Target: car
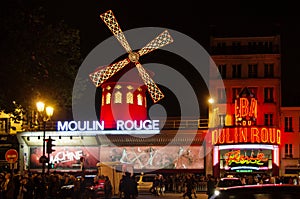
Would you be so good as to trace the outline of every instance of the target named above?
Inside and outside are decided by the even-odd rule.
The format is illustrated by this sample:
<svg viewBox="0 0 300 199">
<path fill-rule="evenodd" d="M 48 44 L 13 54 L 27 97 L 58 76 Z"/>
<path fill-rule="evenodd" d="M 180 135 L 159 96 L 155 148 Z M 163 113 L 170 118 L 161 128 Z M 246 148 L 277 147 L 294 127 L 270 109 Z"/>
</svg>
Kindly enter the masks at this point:
<svg viewBox="0 0 300 199">
<path fill-rule="evenodd" d="M 259 185 L 245 185 L 241 186 L 227 187 L 219 188 L 219 189 L 215 191 L 214 195 L 209 198 L 210 199 L 290 199 L 299 198 L 300 189 L 300 185 L 282 184 L 261 184 Z"/>
<path fill-rule="evenodd" d="M 154 180 L 157 175 L 155 174 L 143 174 L 139 175 L 136 175 L 135 178 L 138 184 L 137 187 L 139 193 L 144 192 L 145 192 L 149 193 L 151 188 L 153 185 Z"/>
<path fill-rule="evenodd" d="M 104 186 L 105 180 L 104 176 L 99 176 L 101 177 L 95 176 L 94 179 L 93 184 L 89 186 L 87 186 L 88 194 L 88 196 L 92 198 L 96 198 L 99 197 L 104 196 Z"/>
<path fill-rule="evenodd" d="M 243 185 L 241 179 L 237 177 L 225 177 L 223 178 L 222 178 L 217 182 L 216 187 L 217 189 L 220 188 L 235 186 L 239 186 Z"/>
<path fill-rule="evenodd" d="M 97 175 L 92 174 L 90 175 L 86 175 L 84 176 L 86 183 L 86 188 L 85 186 L 86 192 L 86 194 L 89 196 L 87 197 L 95 198 L 99 197 L 104 196 L 104 181 L 105 183 L 104 177 L 102 178 L 97 176 Z M 74 184 L 69 184 L 71 185 L 65 185 L 60 188 L 60 197 L 63 198 L 71 197 L 74 189 Z M 76 180 L 80 181 L 81 177 L 82 176 L 78 176 L 77 175 Z"/>
</svg>

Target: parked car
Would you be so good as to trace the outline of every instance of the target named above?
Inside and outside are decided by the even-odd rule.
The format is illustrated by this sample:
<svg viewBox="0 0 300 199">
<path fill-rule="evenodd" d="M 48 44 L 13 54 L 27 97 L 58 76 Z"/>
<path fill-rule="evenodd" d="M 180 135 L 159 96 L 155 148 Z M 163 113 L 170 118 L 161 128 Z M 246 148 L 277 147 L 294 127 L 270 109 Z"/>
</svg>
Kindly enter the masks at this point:
<svg viewBox="0 0 300 199">
<path fill-rule="evenodd" d="M 138 192 L 140 193 L 145 192 L 149 193 L 150 192 L 150 188 L 153 186 L 153 182 L 155 178 L 156 174 L 143 174 L 139 175 L 136 175 L 135 177 L 138 184 L 137 189 L 138 187 Z"/>
<path fill-rule="evenodd" d="M 226 178 L 222 178 L 217 182 L 216 187 L 217 189 L 220 188 L 235 186 L 239 186 L 243 185 L 240 178 L 234 177 L 224 177 Z"/>
<path fill-rule="evenodd" d="M 219 188 L 219 189 L 215 191 L 215 194 L 209 199 L 290 199 L 299 198 L 300 189 L 300 185 L 282 184 L 262 184 L 260 185 L 248 185 L 229 187 Z"/>
<path fill-rule="evenodd" d="M 104 196 L 104 182 L 105 182 L 104 178 L 100 178 L 96 175 L 85 175 L 86 187 L 85 186 L 86 191 L 86 195 L 87 194 L 89 198 L 95 198 L 99 197 Z M 74 184 L 70 184 L 72 185 L 66 185 L 61 187 L 60 192 L 60 198 L 67 198 L 72 196 L 72 193 L 74 189 Z M 77 176 L 76 179 L 80 181 L 81 177 L 82 176 Z"/>
<path fill-rule="evenodd" d="M 96 176 L 94 179 L 94 184 L 90 186 L 87 187 L 88 191 L 88 196 L 92 198 L 96 198 L 104 196 L 104 186 L 105 180 L 104 176 L 99 176 L 101 177 Z"/>
</svg>

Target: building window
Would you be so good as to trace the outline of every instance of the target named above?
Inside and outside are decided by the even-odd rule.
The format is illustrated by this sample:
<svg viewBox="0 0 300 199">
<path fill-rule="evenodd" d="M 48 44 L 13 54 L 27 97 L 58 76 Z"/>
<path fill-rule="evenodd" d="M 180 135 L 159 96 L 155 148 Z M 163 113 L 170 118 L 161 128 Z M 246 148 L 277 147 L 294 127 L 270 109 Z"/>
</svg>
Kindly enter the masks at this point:
<svg viewBox="0 0 300 199">
<path fill-rule="evenodd" d="M 220 125 L 221 127 L 225 126 L 225 120 L 226 114 L 222 114 L 220 115 L 219 116 Z"/>
<path fill-rule="evenodd" d="M 222 64 L 218 66 L 218 69 L 220 74 L 223 79 L 227 78 L 226 77 L 226 64 Z"/>
<path fill-rule="evenodd" d="M 107 93 L 106 96 L 105 104 L 110 104 L 111 102 L 111 93 Z"/>
<path fill-rule="evenodd" d="M 258 65 L 256 64 L 249 64 L 248 67 L 248 78 L 257 78 L 258 69 Z"/>
<path fill-rule="evenodd" d="M 256 87 L 248 87 L 248 90 L 256 97 L 257 96 L 257 92 L 258 88 Z"/>
<path fill-rule="evenodd" d="M 264 102 L 267 103 L 274 102 L 274 95 L 273 97 L 274 93 L 274 88 L 264 88 Z"/>
<path fill-rule="evenodd" d="M 285 144 L 285 158 L 293 158 L 293 155 L 292 144 Z"/>
<path fill-rule="evenodd" d="M 232 78 L 241 78 L 241 64 L 235 64 L 233 65 L 232 66 Z"/>
<path fill-rule="evenodd" d="M 131 104 L 133 104 L 133 94 L 130 92 L 129 91 L 126 95 L 126 103 Z"/>
<path fill-rule="evenodd" d="M 284 117 L 284 131 L 287 132 L 293 132 L 293 118 L 291 117 Z"/>
<path fill-rule="evenodd" d="M 138 94 L 137 97 L 137 101 L 138 103 L 137 104 L 141 106 L 143 105 L 143 98 L 141 94 Z"/>
<path fill-rule="evenodd" d="M 273 126 L 273 114 L 264 114 L 264 125 L 267 126 Z"/>
<path fill-rule="evenodd" d="M 242 89 L 243 88 L 232 88 L 232 103 L 234 103 L 236 98 L 238 97 Z"/>
<path fill-rule="evenodd" d="M 119 104 L 122 103 L 122 93 L 120 91 L 116 91 L 118 92 L 115 92 L 115 96 L 114 101 L 115 104 Z"/>
<path fill-rule="evenodd" d="M 272 77 L 270 78 L 274 77 L 274 64 L 264 64 L 264 76 L 265 78 L 269 78 Z"/>
<path fill-rule="evenodd" d="M 226 92 L 225 88 L 218 88 L 217 93 L 218 91 L 218 103 L 226 103 Z"/>
</svg>

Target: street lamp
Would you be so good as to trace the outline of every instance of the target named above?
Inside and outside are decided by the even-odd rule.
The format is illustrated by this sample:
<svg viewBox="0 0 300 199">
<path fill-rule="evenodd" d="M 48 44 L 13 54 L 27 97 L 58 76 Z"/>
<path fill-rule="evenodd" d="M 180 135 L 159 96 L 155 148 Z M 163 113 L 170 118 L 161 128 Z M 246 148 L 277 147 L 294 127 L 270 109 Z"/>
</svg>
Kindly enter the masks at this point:
<svg viewBox="0 0 300 199">
<path fill-rule="evenodd" d="M 42 102 L 37 102 L 36 106 L 39 113 L 40 119 L 42 120 L 43 124 L 43 145 L 42 152 L 43 154 L 41 158 L 40 156 L 40 163 L 42 163 L 42 175 L 44 179 L 45 171 L 45 163 L 49 161 L 48 160 L 45 154 L 45 146 L 46 122 L 49 121 L 53 114 L 54 109 L 48 105 L 45 110 L 45 104 Z"/>
</svg>

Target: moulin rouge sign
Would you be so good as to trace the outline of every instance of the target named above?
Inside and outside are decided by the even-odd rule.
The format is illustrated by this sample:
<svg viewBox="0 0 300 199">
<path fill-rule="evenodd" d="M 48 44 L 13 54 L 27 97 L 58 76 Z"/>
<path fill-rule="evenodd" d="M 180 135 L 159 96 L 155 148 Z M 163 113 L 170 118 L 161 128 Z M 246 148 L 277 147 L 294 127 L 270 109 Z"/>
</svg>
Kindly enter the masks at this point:
<svg viewBox="0 0 300 199">
<path fill-rule="evenodd" d="M 260 144 L 258 143 L 267 144 L 275 144 L 280 145 L 281 141 L 281 132 L 278 128 L 259 127 L 253 126 L 256 124 L 257 116 L 257 102 L 256 98 L 249 96 L 239 97 L 235 100 L 235 126 L 237 127 L 232 128 L 228 128 L 216 129 L 212 130 L 212 142 L 214 145 L 231 144 L 251 143 Z"/>
</svg>

